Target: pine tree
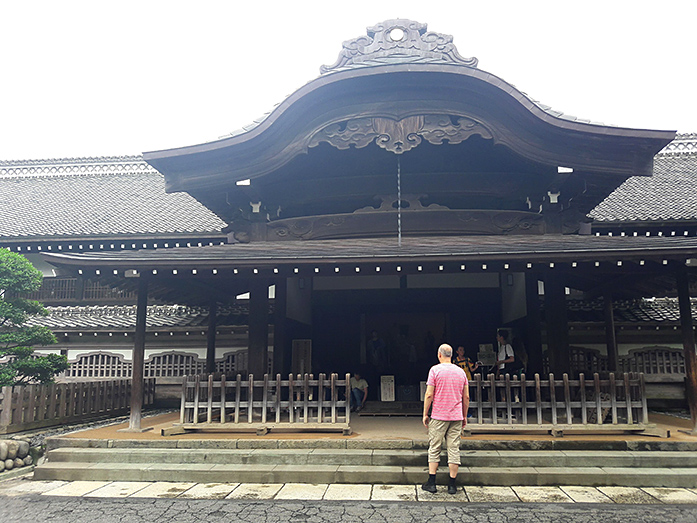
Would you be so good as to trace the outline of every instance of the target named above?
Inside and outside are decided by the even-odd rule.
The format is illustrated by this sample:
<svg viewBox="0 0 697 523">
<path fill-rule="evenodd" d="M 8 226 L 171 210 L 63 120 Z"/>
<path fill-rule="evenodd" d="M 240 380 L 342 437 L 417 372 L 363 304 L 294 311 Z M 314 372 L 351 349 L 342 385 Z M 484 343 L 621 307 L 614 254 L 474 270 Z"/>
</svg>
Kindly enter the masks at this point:
<svg viewBox="0 0 697 523">
<path fill-rule="evenodd" d="M 6 249 L 0 249 L 0 359 L 9 356 L 7 363 L 0 363 L 0 386 L 51 382 L 57 374 L 67 369 L 67 357 L 55 354 L 41 356 L 35 355 L 32 347 L 49 345 L 58 342 L 52 332 L 46 327 L 25 325 L 31 317 L 48 315 L 48 311 L 37 301 L 25 299 L 17 296 L 37 290 L 41 285 L 43 276 L 27 259 Z"/>
</svg>

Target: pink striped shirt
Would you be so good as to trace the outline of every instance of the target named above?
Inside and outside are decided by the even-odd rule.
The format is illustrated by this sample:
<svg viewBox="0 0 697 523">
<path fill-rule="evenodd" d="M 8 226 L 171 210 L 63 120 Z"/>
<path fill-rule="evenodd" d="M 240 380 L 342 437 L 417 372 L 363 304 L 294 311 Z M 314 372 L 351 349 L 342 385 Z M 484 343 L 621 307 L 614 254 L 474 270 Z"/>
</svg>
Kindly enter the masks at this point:
<svg viewBox="0 0 697 523">
<path fill-rule="evenodd" d="M 441 363 L 431 368 L 428 376 L 427 385 L 434 387 L 434 396 L 431 414 L 431 418 L 443 421 L 450 421 L 463 420 L 463 411 L 462 400 L 464 388 L 467 384 L 467 378 L 465 373 L 459 366 L 449 363 Z"/>
</svg>

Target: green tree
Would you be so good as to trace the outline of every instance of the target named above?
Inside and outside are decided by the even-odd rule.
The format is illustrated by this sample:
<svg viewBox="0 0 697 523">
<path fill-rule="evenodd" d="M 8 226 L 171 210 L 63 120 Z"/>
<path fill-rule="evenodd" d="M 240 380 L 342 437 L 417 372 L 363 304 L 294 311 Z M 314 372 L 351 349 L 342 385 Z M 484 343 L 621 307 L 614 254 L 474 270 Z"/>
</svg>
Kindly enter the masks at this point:
<svg viewBox="0 0 697 523">
<path fill-rule="evenodd" d="M 67 357 L 54 354 L 43 356 L 34 355 L 32 346 L 44 346 L 58 342 L 52 332 L 46 327 L 24 325 L 31 317 L 48 315 L 48 311 L 37 301 L 16 296 L 37 290 L 41 285 L 43 276 L 27 259 L 20 255 L 0 248 L 0 358 L 10 355 L 9 362 L 0 364 L 0 386 L 51 382 L 57 374 L 67 369 Z"/>
</svg>

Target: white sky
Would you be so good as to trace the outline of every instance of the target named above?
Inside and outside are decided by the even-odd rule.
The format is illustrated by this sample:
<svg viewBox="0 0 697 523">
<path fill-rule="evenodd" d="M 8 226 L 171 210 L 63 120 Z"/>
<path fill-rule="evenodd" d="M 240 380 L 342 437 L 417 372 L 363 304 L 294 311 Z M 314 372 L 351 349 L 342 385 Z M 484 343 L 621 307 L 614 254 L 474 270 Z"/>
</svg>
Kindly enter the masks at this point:
<svg viewBox="0 0 697 523">
<path fill-rule="evenodd" d="M 366 27 L 387 19 L 402 17 L 428 23 L 429 30 L 452 35 L 461 56 L 479 58 L 479 68 L 501 77 L 539 101 L 567 114 L 620 126 L 697 132 L 697 61 L 694 54 L 697 17 L 697 0 L 513 1 L 361 1 L 191 1 L 5 1 L 0 3 L 0 160 L 10 160 L 132 154 L 199 143 L 218 138 L 252 121 L 319 73 L 319 65 L 335 63 L 343 41 L 363 35 Z"/>
</svg>

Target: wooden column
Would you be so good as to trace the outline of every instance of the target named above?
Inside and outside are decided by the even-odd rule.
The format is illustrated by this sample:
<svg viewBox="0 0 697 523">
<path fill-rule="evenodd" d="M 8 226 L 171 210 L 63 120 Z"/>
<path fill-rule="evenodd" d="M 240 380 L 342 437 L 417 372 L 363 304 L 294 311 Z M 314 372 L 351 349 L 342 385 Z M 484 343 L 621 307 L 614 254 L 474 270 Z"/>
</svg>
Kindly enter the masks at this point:
<svg viewBox="0 0 697 523">
<path fill-rule="evenodd" d="M 525 274 L 526 298 L 526 347 L 528 355 L 528 366 L 525 372 L 531 376 L 535 373 L 542 373 L 543 365 L 541 324 L 540 303 L 538 287 L 538 275 Z"/>
<path fill-rule="evenodd" d="M 551 270 L 544 276 L 545 290 L 545 309 L 547 333 L 547 342 L 550 365 L 550 371 L 559 375 L 570 372 L 570 355 L 568 335 L 568 318 L 566 302 L 565 283 L 561 275 Z"/>
<path fill-rule="evenodd" d="M 268 357 L 268 312 L 269 306 L 268 293 L 269 281 L 265 278 L 253 278 L 250 282 L 249 322 L 248 339 L 248 372 L 254 374 L 255 378 L 260 377 L 267 373 Z"/>
<path fill-rule="evenodd" d="M 618 350 L 616 340 L 616 334 L 614 321 L 612 292 L 609 290 L 604 291 L 604 305 L 605 327 L 606 340 L 608 360 L 608 370 L 611 372 L 617 372 L 619 369 L 619 361 Z"/>
<path fill-rule="evenodd" d="M 207 336 L 206 368 L 206 372 L 210 374 L 215 372 L 216 342 L 217 318 L 217 303 L 214 299 L 209 306 L 209 312 Z"/>
<path fill-rule="evenodd" d="M 691 306 L 689 292 L 689 279 L 685 265 L 682 264 L 676 268 L 676 281 L 678 293 L 679 307 L 686 375 L 686 395 L 692 419 L 692 429 L 691 434 L 697 434 L 697 360 L 695 352 L 695 335 L 693 325 Z"/>
<path fill-rule="evenodd" d="M 143 432 L 148 430 L 152 430 L 152 428 L 141 429 L 142 410 L 144 391 L 144 357 L 147 313 L 148 279 L 141 274 L 138 283 L 138 288 L 136 318 L 136 323 L 132 361 L 132 379 L 130 403 L 130 412 L 129 427 L 126 429 L 121 429 L 120 432 Z"/>
<path fill-rule="evenodd" d="M 274 317 L 274 374 L 280 373 L 285 376 L 290 370 L 289 365 L 286 365 L 286 332 L 287 285 L 287 278 L 275 279 Z"/>
</svg>

